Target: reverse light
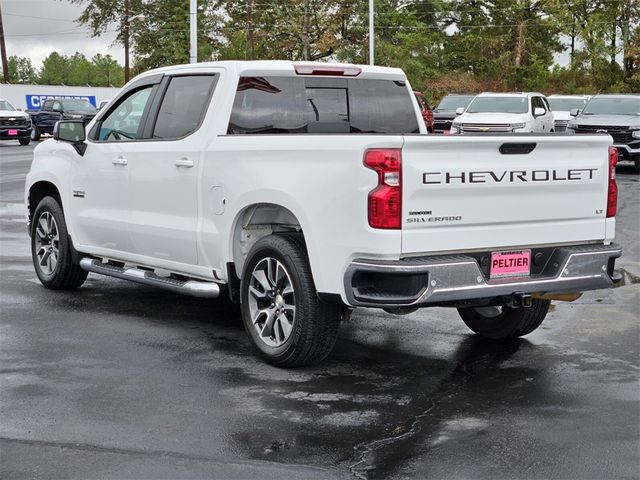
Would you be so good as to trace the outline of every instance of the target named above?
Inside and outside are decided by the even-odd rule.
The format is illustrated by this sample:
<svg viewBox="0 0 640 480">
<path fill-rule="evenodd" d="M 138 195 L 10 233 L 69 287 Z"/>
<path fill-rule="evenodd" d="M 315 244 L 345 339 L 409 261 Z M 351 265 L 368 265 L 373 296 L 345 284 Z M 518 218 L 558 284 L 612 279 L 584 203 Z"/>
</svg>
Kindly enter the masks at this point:
<svg viewBox="0 0 640 480">
<path fill-rule="evenodd" d="M 378 185 L 368 195 L 368 221 L 371 228 L 386 229 L 401 229 L 402 198 L 401 175 L 401 149 L 372 149 L 366 151 L 364 157 L 364 165 L 378 173 Z"/>
<path fill-rule="evenodd" d="M 618 161 L 618 150 L 614 147 L 609 147 L 609 178 L 608 183 L 607 206 L 607 218 L 615 217 L 617 212 L 617 195 L 618 191 L 615 176 L 616 165 Z"/>
<path fill-rule="evenodd" d="M 353 77 L 357 76 L 362 72 L 361 68 L 353 66 L 332 66 L 328 64 L 320 66 L 316 64 L 295 64 L 294 67 L 296 74 L 301 75 L 313 75 L 336 76 L 346 76 Z"/>
</svg>

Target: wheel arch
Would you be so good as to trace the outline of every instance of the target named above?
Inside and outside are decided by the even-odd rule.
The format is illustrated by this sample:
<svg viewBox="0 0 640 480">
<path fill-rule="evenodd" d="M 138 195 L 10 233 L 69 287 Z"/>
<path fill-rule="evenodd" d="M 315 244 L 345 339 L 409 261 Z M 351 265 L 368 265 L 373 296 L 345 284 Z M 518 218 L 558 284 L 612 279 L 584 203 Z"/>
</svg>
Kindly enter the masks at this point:
<svg viewBox="0 0 640 480">
<path fill-rule="evenodd" d="M 48 196 L 56 197 L 64 213 L 64 208 L 62 202 L 62 198 L 59 190 L 54 183 L 44 180 L 36 181 L 29 189 L 28 202 L 28 224 L 30 225 L 36 208 L 42 199 Z"/>
<path fill-rule="evenodd" d="M 230 243 L 230 257 L 234 264 L 236 275 L 241 278 L 246 258 L 253 245 L 261 238 L 267 235 L 280 232 L 300 232 L 304 236 L 302 225 L 297 216 L 288 208 L 279 204 L 266 202 L 249 204 L 241 209 L 237 214 L 232 225 Z"/>
</svg>

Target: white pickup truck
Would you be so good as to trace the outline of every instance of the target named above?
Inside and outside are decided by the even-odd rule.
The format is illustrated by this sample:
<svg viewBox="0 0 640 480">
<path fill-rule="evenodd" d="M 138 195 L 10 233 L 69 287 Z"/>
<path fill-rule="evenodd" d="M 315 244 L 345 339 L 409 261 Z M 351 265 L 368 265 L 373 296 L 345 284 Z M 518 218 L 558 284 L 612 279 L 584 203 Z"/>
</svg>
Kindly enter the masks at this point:
<svg viewBox="0 0 640 480">
<path fill-rule="evenodd" d="M 380 308 L 397 314 L 425 306 L 457 307 L 463 320 L 475 333 L 499 340 L 528 334 L 541 324 L 553 299 L 572 300 L 582 291 L 612 287 L 615 280 L 614 263 L 622 251 L 613 241 L 617 198 L 615 179 L 616 152 L 609 136 L 471 135 L 448 137 L 427 135 L 413 92 L 402 70 L 382 67 L 279 62 L 218 62 L 163 68 L 136 76 L 87 126 L 75 121 L 59 121 L 52 138 L 37 147 L 25 187 L 34 267 L 45 288 L 70 290 L 83 284 L 89 271 L 190 294 L 240 303 L 244 324 L 260 354 L 276 366 L 297 366 L 318 363 L 332 351 L 340 321 L 354 307 Z"/>
</svg>

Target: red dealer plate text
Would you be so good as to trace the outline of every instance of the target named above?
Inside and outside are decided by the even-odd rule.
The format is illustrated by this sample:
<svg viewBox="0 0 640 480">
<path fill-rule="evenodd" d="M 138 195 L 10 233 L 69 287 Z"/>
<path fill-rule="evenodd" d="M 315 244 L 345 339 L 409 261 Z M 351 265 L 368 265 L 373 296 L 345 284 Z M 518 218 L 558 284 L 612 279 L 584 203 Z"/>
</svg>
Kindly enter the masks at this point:
<svg viewBox="0 0 640 480">
<path fill-rule="evenodd" d="M 11 130 L 8 130 L 8 135 L 13 136 L 17 136 L 18 134 L 18 130 L 13 129 L 9 129 Z"/>
<path fill-rule="evenodd" d="M 523 250 L 521 251 L 492 252 L 491 257 L 490 277 L 493 278 L 497 277 L 528 276 L 530 273 L 530 268 L 531 250 Z"/>
</svg>

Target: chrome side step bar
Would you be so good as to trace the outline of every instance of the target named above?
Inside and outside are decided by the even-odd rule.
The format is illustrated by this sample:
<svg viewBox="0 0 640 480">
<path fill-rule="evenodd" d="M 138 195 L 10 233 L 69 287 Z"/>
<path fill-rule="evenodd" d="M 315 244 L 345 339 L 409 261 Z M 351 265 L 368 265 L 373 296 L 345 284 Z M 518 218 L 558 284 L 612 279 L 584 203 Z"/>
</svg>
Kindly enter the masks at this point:
<svg viewBox="0 0 640 480">
<path fill-rule="evenodd" d="M 161 288 L 175 292 L 203 298 L 217 298 L 220 294 L 220 287 L 218 283 L 193 280 L 181 280 L 159 276 L 152 272 L 131 267 L 125 268 L 101 262 L 102 261 L 86 257 L 80 260 L 80 267 L 87 271 L 152 286 Z"/>
</svg>

